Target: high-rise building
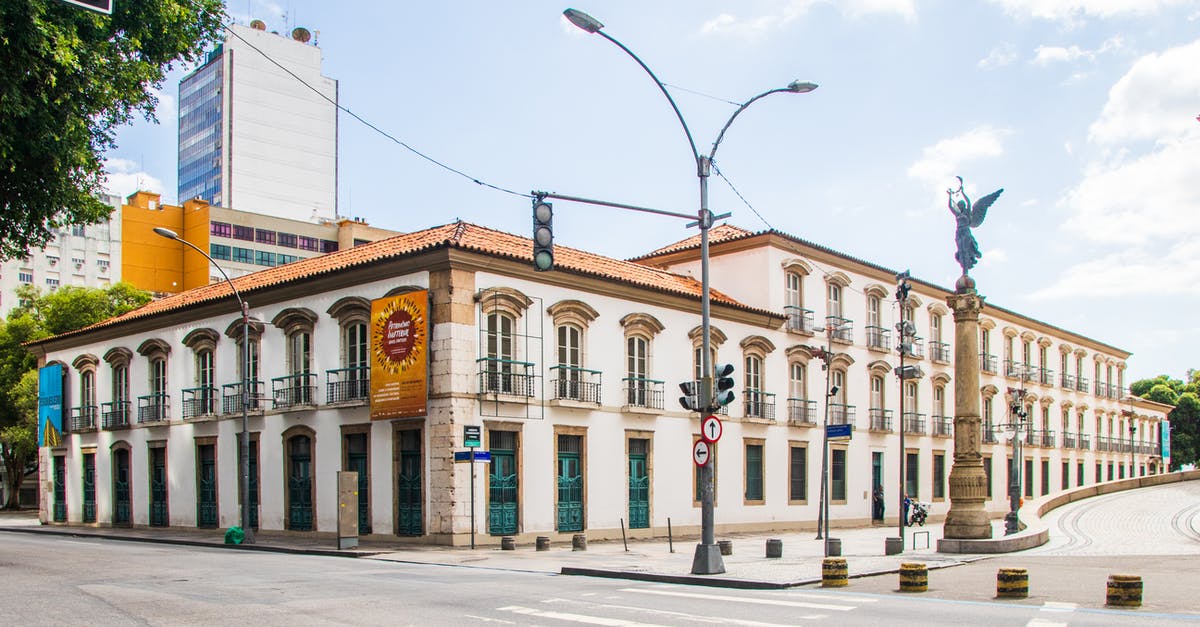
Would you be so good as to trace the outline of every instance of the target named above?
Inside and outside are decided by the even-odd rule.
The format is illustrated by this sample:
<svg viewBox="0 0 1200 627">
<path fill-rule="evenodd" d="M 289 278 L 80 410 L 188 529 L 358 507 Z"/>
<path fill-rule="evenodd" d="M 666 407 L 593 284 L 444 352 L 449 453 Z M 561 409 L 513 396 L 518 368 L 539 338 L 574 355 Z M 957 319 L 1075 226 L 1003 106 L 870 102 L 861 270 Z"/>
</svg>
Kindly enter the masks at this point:
<svg viewBox="0 0 1200 627">
<path fill-rule="evenodd" d="M 178 203 L 200 198 L 211 205 L 293 219 L 335 219 L 337 212 L 337 81 L 321 75 L 321 50 L 309 42 L 309 31 L 296 27 L 289 37 L 264 30 L 257 20 L 249 26 L 229 25 L 224 43 L 211 52 L 206 63 L 181 81 L 179 91 L 178 160 Z"/>
</svg>

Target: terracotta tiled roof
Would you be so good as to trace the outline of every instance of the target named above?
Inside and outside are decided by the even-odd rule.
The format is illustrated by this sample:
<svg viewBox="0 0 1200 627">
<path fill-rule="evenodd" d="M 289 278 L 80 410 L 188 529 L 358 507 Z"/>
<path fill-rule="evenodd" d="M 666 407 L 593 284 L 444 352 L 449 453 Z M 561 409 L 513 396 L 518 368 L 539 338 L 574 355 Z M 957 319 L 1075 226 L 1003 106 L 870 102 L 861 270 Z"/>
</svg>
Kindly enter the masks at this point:
<svg viewBox="0 0 1200 627">
<path fill-rule="evenodd" d="M 242 295 L 335 272 L 403 257 L 443 247 L 449 247 L 532 263 L 532 240 L 467 222 L 457 222 L 401 235 L 260 271 L 231 280 Z M 700 299 L 701 283 L 690 277 L 563 246 L 555 246 L 555 270 L 599 277 L 648 289 Z M 83 329 L 55 336 L 60 338 L 194 306 L 230 299 L 231 291 L 227 282 L 211 284 L 155 300 L 142 307 Z M 709 290 L 712 303 L 768 314 L 772 312 L 746 305 L 716 290 Z"/>
<path fill-rule="evenodd" d="M 710 244 L 721 241 L 754 235 L 754 232 L 730 224 L 723 224 L 710 228 L 709 233 L 709 240 Z M 701 243 L 701 236 L 697 234 L 633 259 L 640 260 L 691 248 L 698 248 Z"/>
</svg>

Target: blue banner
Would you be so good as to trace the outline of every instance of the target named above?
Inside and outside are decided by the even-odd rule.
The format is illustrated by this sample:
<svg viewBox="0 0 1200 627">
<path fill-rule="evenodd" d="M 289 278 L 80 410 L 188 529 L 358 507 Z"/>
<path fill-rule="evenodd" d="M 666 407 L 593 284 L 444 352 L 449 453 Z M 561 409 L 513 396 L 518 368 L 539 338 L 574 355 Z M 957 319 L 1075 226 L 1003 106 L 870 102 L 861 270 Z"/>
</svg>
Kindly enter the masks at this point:
<svg viewBox="0 0 1200 627">
<path fill-rule="evenodd" d="M 1164 464 L 1170 465 L 1169 464 L 1171 454 L 1170 451 L 1170 436 L 1171 430 L 1169 421 L 1163 420 L 1161 423 L 1160 431 L 1161 439 L 1161 454 Z"/>
<path fill-rule="evenodd" d="M 62 396 L 63 368 L 61 364 L 52 364 L 39 369 L 38 412 L 38 447 L 47 446 L 56 447 L 62 445 Z"/>
</svg>

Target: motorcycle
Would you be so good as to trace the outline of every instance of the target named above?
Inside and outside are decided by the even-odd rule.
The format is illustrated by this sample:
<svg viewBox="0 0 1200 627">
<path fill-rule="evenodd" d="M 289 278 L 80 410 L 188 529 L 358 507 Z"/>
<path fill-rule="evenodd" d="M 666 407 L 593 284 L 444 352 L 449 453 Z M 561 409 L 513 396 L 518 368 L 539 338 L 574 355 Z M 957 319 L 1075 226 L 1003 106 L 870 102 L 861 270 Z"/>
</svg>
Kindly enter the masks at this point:
<svg viewBox="0 0 1200 627">
<path fill-rule="evenodd" d="M 928 510 L 927 505 L 916 501 L 910 501 L 910 511 L 908 523 L 908 527 L 916 524 L 920 526 L 924 526 L 928 515 Z"/>
</svg>

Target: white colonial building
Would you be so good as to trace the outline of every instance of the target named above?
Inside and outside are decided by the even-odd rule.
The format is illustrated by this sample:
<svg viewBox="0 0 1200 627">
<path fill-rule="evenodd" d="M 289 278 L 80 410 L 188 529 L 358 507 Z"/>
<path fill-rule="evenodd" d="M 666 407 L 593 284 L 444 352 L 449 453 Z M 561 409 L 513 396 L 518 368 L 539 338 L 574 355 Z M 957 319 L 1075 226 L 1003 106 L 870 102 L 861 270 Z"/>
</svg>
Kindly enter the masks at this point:
<svg viewBox="0 0 1200 627">
<path fill-rule="evenodd" d="M 463 425 L 479 425 L 491 463 L 477 466 L 475 511 L 480 538 L 585 533 L 613 537 L 624 524 L 636 536 L 698 531 L 700 510 L 691 451 L 700 423 L 677 403 L 677 384 L 699 377 L 699 242 L 688 239 L 636 260 L 622 261 L 559 246 L 554 272 L 533 271 L 530 240 L 460 221 L 234 278 L 251 311 L 251 513 L 260 529 L 333 532 L 337 521 L 336 471 L 359 470 L 362 532 L 440 543 L 466 544 L 471 534 L 470 466 L 452 459 L 463 446 Z M 887 517 L 895 521 L 900 489 L 900 426 L 905 429 L 906 492 L 945 515 L 953 450 L 953 325 L 944 288 L 916 280 L 906 308 L 896 304 L 895 272 L 776 231 L 752 232 L 722 225 L 711 232 L 713 346 L 717 361 L 736 364 L 737 400 L 723 411 L 724 433 L 715 448 L 717 531 L 815 528 L 821 473 L 822 420 L 855 425 L 853 439 L 830 445 L 831 523 L 836 526 L 870 523 L 874 488 L 883 488 Z M 238 447 L 242 413 L 241 318 L 227 284 L 213 284 L 162 299 L 102 324 L 33 344 L 43 364 L 62 366 L 65 433 L 60 447 L 43 449 L 45 521 L 74 524 L 228 527 L 239 523 Z M 1128 352 L 987 303 L 981 317 L 984 464 L 989 477 L 989 511 L 998 517 L 1007 511 L 1007 464 L 1012 447 L 997 437 L 1014 401 L 1028 415 L 1022 455 L 1025 495 L 1038 496 L 1081 485 L 1164 471 L 1159 444 L 1168 407 L 1127 396 L 1123 376 Z M 371 420 L 371 301 L 414 291 L 428 292 L 427 401 L 422 417 Z M 924 374 L 900 386 L 893 328 L 903 315 L 922 335 L 904 359 Z M 814 355 L 820 347 L 835 352 L 828 373 Z"/>
</svg>

